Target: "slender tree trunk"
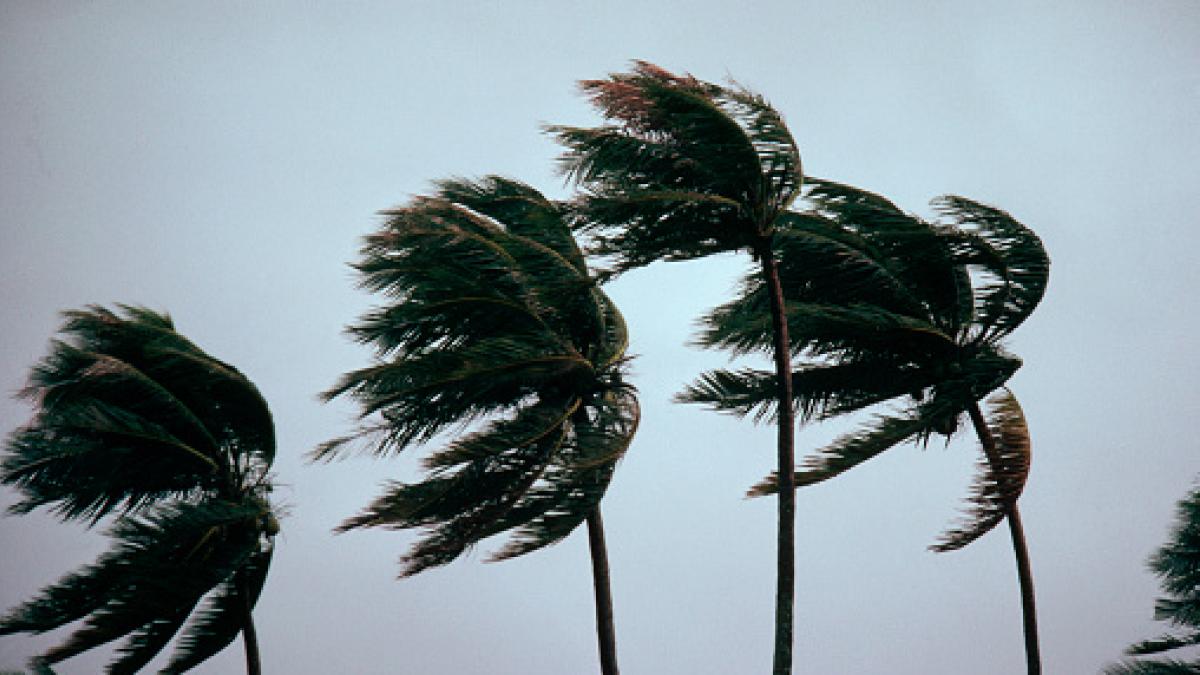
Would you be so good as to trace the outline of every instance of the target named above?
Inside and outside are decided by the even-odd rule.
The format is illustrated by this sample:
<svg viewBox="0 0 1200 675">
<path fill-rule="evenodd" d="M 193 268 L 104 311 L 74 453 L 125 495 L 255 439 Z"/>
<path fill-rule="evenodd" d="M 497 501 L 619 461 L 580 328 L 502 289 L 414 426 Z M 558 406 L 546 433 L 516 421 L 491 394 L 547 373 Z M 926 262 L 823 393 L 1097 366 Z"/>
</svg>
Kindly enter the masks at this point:
<svg viewBox="0 0 1200 675">
<path fill-rule="evenodd" d="M 261 664 L 256 633 L 252 617 L 252 605 L 248 585 L 243 575 L 240 572 L 238 584 L 243 603 L 243 619 L 242 634 L 245 650 L 247 675 L 261 675 Z"/>
<path fill-rule="evenodd" d="M 602 675 L 618 675 L 613 608 L 610 584 L 610 576 L 602 517 L 599 505 L 587 516 L 587 521 L 594 587 L 597 633 Z"/>
<path fill-rule="evenodd" d="M 779 491 L 778 496 L 777 573 L 773 675 L 791 675 L 793 663 L 795 575 L 795 535 L 794 418 L 792 392 L 790 350 L 784 301 L 775 258 L 769 240 L 757 250 L 769 296 L 774 338 L 774 359 L 777 379 L 778 411 L 778 433 L 777 442 Z"/>
<path fill-rule="evenodd" d="M 1006 505 L 1006 518 L 1010 531 L 1015 556 L 1022 603 L 1024 641 L 1028 675 L 1041 675 L 1041 662 L 1035 603 L 1035 596 L 1030 561 L 1024 532 L 1016 502 L 1014 500 Z M 993 436 L 985 421 L 977 403 L 973 403 L 968 411 L 989 462 L 994 465 L 998 462 L 998 453 Z"/>
</svg>

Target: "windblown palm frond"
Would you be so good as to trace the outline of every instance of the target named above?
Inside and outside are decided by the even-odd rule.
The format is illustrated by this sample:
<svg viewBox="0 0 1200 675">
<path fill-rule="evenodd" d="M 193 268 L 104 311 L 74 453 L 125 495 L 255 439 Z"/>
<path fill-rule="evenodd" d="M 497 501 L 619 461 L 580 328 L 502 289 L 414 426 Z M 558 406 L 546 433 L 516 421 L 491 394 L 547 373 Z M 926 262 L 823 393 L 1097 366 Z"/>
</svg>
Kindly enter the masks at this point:
<svg viewBox="0 0 1200 675">
<path fill-rule="evenodd" d="M 425 530 L 423 537 L 401 561 L 405 576 L 447 563 L 481 540 L 508 531 L 512 540 L 493 559 L 512 557 L 552 544 L 566 536 L 595 509 L 633 435 L 639 415 L 633 389 L 622 380 L 627 338 L 619 312 L 590 276 L 569 228 L 569 212 L 528 186 L 508 179 L 491 176 L 480 181 L 443 180 L 433 196 L 418 198 L 405 207 L 389 211 L 380 231 L 368 237 L 358 265 L 364 287 L 384 294 L 390 301 L 348 329 L 358 340 L 376 347 L 377 364 L 346 374 L 326 397 L 348 396 L 359 402 L 362 424 L 356 433 L 318 447 L 313 457 L 332 460 L 357 438 L 376 454 L 391 454 L 428 441 L 451 426 L 477 421 L 479 428 L 425 457 L 428 477 L 415 483 L 394 482 L 360 514 L 345 521 L 338 531 L 367 527 Z"/>
<path fill-rule="evenodd" d="M 969 508 L 963 521 L 940 537 L 938 543 L 929 548 L 937 553 L 960 549 L 981 537 L 1001 522 L 1022 492 L 1029 473 L 1031 458 L 1031 445 L 1028 429 L 1023 412 L 1015 397 L 1008 390 L 1002 390 L 990 398 L 989 425 L 995 448 L 990 457 L 987 448 L 981 449 L 981 458 L 977 465 L 977 475 L 968 498 Z"/>
<path fill-rule="evenodd" d="M 1168 622 L 1177 631 L 1157 638 L 1143 641 L 1130 646 L 1126 651 L 1131 657 L 1158 654 L 1175 649 L 1200 645 L 1200 489 L 1195 489 L 1178 503 L 1175 523 L 1167 542 L 1150 558 L 1149 567 L 1158 577 L 1165 596 L 1155 601 L 1154 616 L 1156 620 Z M 1164 660 L 1131 660 L 1111 666 L 1105 670 L 1105 675 L 1139 675 L 1144 673 L 1172 675 L 1200 673 L 1200 659 L 1185 661 L 1168 659 Z"/>
<path fill-rule="evenodd" d="M 213 358 L 177 333 L 169 317 L 143 308 L 122 306 L 118 312 L 95 306 L 65 314 L 64 340 L 52 342 L 50 354 L 35 367 L 23 395 L 37 406 L 32 421 L 12 434 L 0 470 L 0 482 L 19 488 L 24 498 L 12 508 L 17 514 L 48 505 L 64 519 L 83 519 L 92 524 L 113 513 L 120 516 L 108 532 L 114 547 L 93 563 L 41 591 L 38 596 L 0 617 L 0 634 L 47 631 L 84 620 L 67 641 L 38 658 L 50 665 L 111 641 L 127 637 L 107 672 L 134 673 L 158 654 L 186 622 L 194 607 L 211 593 L 237 599 L 219 614 L 226 627 L 218 636 L 203 620 L 186 631 L 169 672 L 182 672 L 227 646 L 243 628 L 265 575 L 276 526 L 268 501 L 270 464 L 274 455 L 274 432 L 268 408 L 253 384 L 234 368 Z M 235 579 L 252 571 L 257 578 L 249 600 Z"/>
</svg>

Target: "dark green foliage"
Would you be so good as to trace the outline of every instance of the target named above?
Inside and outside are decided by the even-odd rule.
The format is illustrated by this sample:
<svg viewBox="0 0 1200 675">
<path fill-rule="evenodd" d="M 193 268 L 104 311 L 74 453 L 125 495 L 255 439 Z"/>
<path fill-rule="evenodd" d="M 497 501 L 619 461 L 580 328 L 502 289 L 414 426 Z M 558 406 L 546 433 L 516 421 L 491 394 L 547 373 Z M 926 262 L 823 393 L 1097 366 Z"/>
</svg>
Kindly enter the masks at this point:
<svg viewBox="0 0 1200 675">
<path fill-rule="evenodd" d="M 1179 502 L 1175 524 L 1165 545 L 1150 558 L 1149 567 L 1158 577 L 1165 596 L 1155 602 L 1154 614 L 1156 620 L 1168 622 L 1175 631 L 1157 638 L 1140 642 L 1129 647 L 1126 652 L 1132 656 L 1152 655 L 1179 648 L 1200 646 L 1200 489 L 1196 489 Z M 1105 670 L 1106 675 L 1119 675 L 1162 674 L 1167 675 L 1200 673 L 1200 658 L 1184 661 L 1168 659 L 1164 660 L 1132 660 L 1112 666 Z"/>
<path fill-rule="evenodd" d="M 723 251 L 754 249 L 769 238 L 775 219 L 798 195 L 802 181 L 799 152 L 779 113 L 760 97 L 736 86 L 721 86 L 674 74 L 640 61 L 630 73 L 615 74 L 606 80 L 584 81 L 581 88 L 610 123 L 596 128 L 549 127 L 566 149 L 561 168 L 584 187 L 579 227 L 593 236 L 597 254 L 612 257 L 614 274 L 661 260 L 688 260 Z"/>
<path fill-rule="evenodd" d="M 92 525 L 109 514 L 119 516 L 108 531 L 114 546 L 99 559 L 42 590 L 39 595 L 0 618 L 0 634 L 48 631 L 80 620 L 84 622 L 65 642 L 38 658 L 43 667 L 119 638 L 127 638 L 107 672 L 134 673 L 157 655 L 188 620 L 194 607 L 209 595 L 209 608 L 188 623 L 167 672 L 183 672 L 226 647 L 243 627 L 247 604 L 235 581 L 245 574 L 253 603 L 265 579 L 275 521 L 266 498 L 270 488 L 268 472 L 274 455 L 274 431 L 268 408 L 255 387 L 236 369 L 215 359 L 177 333 L 169 317 L 143 308 L 122 306 L 118 312 L 95 306 L 65 314 L 64 340 L 52 342 L 50 354 L 36 366 L 22 395 L 36 405 L 32 421 L 12 434 L 0 470 L 0 482 L 19 488 L 24 498 L 12 508 L 16 514 L 47 506 L 66 520 L 84 520 Z"/>
<path fill-rule="evenodd" d="M 479 182 L 453 180 L 440 183 L 435 194 L 388 213 L 379 231 L 367 237 L 357 265 L 363 286 L 388 300 L 348 329 L 353 336 L 376 349 L 377 363 L 344 376 L 325 396 L 350 396 L 359 403 L 363 422 L 355 434 L 326 443 L 314 452 L 316 459 L 334 459 L 350 442 L 361 438 L 373 453 L 385 455 L 427 442 L 452 426 L 474 423 L 474 428 L 423 459 L 429 475 L 415 483 L 392 482 L 362 513 L 341 524 L 340 531 L 362 527 L 419 528 L 426 533 L 402 561 L 405 576 L 448 562 L 484 538 L 508 532 L 512 539 L 493 559 L 513 557 L 555 543 L 569 534 L 597 506 L 635 431 L 639 414 L 633 389 L 622 380 L 627 337 L 620 313 L 592 279 L 572 235 L 566 210 L 525 184 L 491 176 Z"/>
<path fill-rule="evenodd" d="M 943 218 L 933 223 L 903 212 L 881 196 L 838 183 L 809 177 L 805 196 L 807 209 L 783 215 L 774 242 L 785 296 L 792 353 L 799 360 L 792 375 L 793 397 L 802 420 L 822 420 L 889 402 L 901 403 L 901 411 L 882 414 L 865 427 L 807 458 L 797 469 L 797 486 L 824 481 L 908 440 L 926 442 L 932 435 L 949 435 L 959 428 L 959 418 L 980 400 L 1004 384 L 1021 362 L 1005 351 L 1000 341 L 1027 317 L 1045 292 L 1049 261 L 1035 234 L 1002 211 L 960 197 L 945 197 L 934 202 Z M 970 501 L 969 520 L 947 535 L 935 550 L 955 549 L 982 535 L 1003 518 L 1003 504 L 1013 502 L 1020 493 L 1028 467 L 1028 435 L 1015 400 L 1008 394 L 992 414 L 993 433 L 1002 443 L 1003 467 L 984 462 Z M 746 274 L 737 298 L 713 310 L 706 318 L 698 341 L 702 346 L 730 349 L 740 354 L 771 349 L 766 287 L 758 274 Z M 771 372 L 751 370 L 707 372 L 678 398 L 740 415 L 773 418 L 776 403 Z M 778 488 L 775 474 L 751 490 L 751 495 L 770 494 Z"/>
</svg>

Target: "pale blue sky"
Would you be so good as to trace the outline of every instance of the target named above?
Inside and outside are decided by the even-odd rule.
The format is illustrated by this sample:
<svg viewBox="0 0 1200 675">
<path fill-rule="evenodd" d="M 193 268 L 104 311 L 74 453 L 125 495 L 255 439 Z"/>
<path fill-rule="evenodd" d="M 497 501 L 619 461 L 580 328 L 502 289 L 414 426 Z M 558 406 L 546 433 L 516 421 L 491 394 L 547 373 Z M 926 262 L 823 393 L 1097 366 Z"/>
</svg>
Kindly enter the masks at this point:
<svg viewBox="0 0 1200 675">
<path fill-rule="evenodd" d="M 366 503 L 383 479 L 412 475 L 412 458 L 306 466 L 300 455 L 349 426 L 350 407 L 318 404 L 314 395 L 368 356 L 338 332 L 369 304 L 346 266 L 381 209 L 401 202 L 444 175 L 507 174 L 566 196 L 542 123 L 594 123 L 573 82 L 625 68 L 635 57 L 711 80 L 730 76 L 767 96 L 788 118 L 809 172 L 878 190 L 921 214 L 932 196 L 953 192 L 1001 206 L 1038 231 L 1054 260 L 1049 295 L 1009 344 L 1027 364 L 1010 383 L 1026 409 L 1034 439 L 1034 468 L 1022 505 L 1037 585 L 1046 671 L 1058 674 L 1093 673 L 1130 642 L 1158 632 L 1150 617 L 1157 588 L 1143 561 L 1165 536 L 1174 505 L 1200 473 L 1197 325 L 1197 161 L 1200 151 L 1200 3 L 1193 0 L 1130 2 L 608 2 L 53 2 L 6 0 L 0 14 L 0 390 L 15 391 L 58 325 L 58 311 L 90 303 L 137 302 L 172 312 L 182 333 L 254 378 L 272 405 L 279 432 L 279 497 L 290 505 L 272 573 L 256 614 L 266 673 L 562 675 L 597 671 L 585 538 L 513 561 L 487 566 L 479 554 L 405 581 L 393 578 L 410 535 L 382 532 L 330 536 L 331 527 Z M 724 298 L 745 261 L 732 257 L 631 273 L 610 288 L 629 319 L 646 420 L 605 501 L 622 668 L 631 675 L 765 673 L 770 659 L 775 503 L 740 496 L 774 464 L 772 430 L 668 401 L 693 375 L 726 359 L 685 348 L 694 316 Z M 966 495 L 975 448 L 966 440 L 922 451 L 906 446 L 799 496 L 797 673 L 1009 674 L 1022 668 L 1019 605 L 1008 537 L 999 530 L 962 552 L 938 555 L 925 551 Z M 0 519 L 0 609 L 11 607 L 104 548 L 101 538 L 37 515 Z M 63 635 L 0 637 L 0 669 L 16 667 Z M 195 672 L 237 673 L 242 659 L 237 645 Z M 60 673 L 96 673 L 109 655 L 98 652 L 64 663 Z M 2 398 L 0 432 L 26 421 L 26 405 Z M 816 448 L 846 426 L 801 430 L 799 450 Z"/>
</svg>

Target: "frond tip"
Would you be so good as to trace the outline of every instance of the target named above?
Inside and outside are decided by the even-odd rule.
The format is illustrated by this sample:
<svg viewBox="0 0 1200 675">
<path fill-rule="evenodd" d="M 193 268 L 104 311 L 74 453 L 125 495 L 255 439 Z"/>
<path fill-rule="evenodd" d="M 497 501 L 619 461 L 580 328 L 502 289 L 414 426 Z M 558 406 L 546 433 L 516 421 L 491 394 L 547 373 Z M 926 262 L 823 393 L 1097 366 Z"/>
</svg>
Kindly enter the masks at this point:
<svg viewBox="0 0 1200 675">
<path fill-rule="evenodd" d="M 1001 522 L 1022 493 L 1029 473 L 1031 458 L 1031 444 L 1028 429 L 1022 409 L 1010 391 L 1004 389 L 991 396 L 988 425 L 996 450 L 992 453 L 983 452 L 977 466 L 977 474 L 967 501 L 969 506 L 962 522 L 941 535 L 937 543 L 928 547 L 934 552 L 945 552 L 961 549 L 981 537 Z"/>
</svg>

